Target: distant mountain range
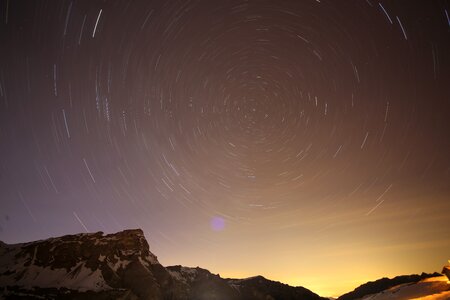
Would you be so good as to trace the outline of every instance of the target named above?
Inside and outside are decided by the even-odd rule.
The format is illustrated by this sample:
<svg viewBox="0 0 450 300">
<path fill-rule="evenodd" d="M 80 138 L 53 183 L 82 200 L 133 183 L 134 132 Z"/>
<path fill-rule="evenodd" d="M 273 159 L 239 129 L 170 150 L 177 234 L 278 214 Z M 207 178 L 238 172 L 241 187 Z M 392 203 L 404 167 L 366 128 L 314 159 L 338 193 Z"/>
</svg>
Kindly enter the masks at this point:
<svg viewBox="0 0 450 300">
<path fill-rule="evenodd" d="M 157 258 L 150 250 L 142 230 L 136 229 L 105 235 L 101 232 L 95 233 L 70 235 L 27 243 L 10 245 L 0 242 L 0 299 L 112 299 L 135 300 L 141 299 L 188 300 L 258 300 L 287 299 L 322 300 L 326 299 L 303 287 L 293 287 L 258 276 L 244 279 L 225 279 L 204 269 L 179 266 L 164 267 L 158 262 Z M 437 273 L 431 275 L 427 274 L 397 277 L 393 279 L 383 279 L 363 285 L 351 292 L 340 297 L 339 300 L 362 299 L 368 295 L 374 295 L 399 284 L 416 285 L 426 278 L 442 275 Z M 450 289 L 450 285 L 445 281 L 441 281 L 440 289 Z"/>
</svg>

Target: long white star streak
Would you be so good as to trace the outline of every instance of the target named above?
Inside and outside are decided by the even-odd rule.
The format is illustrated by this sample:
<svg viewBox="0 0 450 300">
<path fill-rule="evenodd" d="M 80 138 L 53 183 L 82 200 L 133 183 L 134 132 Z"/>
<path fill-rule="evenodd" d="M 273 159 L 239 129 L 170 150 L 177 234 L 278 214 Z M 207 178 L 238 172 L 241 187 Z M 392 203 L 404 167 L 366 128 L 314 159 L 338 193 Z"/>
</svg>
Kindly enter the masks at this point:
<svg viewBox="0 0 450 300">
<path fill-rule="evenodd" d="M 393 22 L 387 11 L 385 9 L 381 3 L 379 3 L 379 5 L 386 16 L 388 20 L 390 23 L 391 24 L 393 24 Z"/>
<path fill-rule="evenodd" d="M 93 38 L 94 38 L 96 31 L 98 23 L 102 13 L 102 9 L 100 9 L 99 14 L 98 14 L 96 22 L 93 30 L 92 37 Z"/>
<path fill-rule="evenodd" d="M 94 184 L 95 182 L 96 184 L 96 182 L 92 173 L 89 167 L 85 158 L 83 158 L 84 164 Z"/>
<path fill-rule="evenodd" d="M 405 30 L 402 23 L 397 15 L 396 18 L 400 26 L 404 36 L 405 40 L 408 40 Z"/>
</svg>

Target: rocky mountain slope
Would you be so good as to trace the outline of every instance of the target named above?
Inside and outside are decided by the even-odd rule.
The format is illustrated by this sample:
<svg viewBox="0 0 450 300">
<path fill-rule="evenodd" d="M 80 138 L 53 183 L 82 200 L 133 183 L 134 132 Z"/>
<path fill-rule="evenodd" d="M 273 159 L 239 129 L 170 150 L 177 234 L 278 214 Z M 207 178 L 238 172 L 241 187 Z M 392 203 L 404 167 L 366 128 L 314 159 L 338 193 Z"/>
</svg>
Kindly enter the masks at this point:
<svg viewBox="0 0 450 300">
<path fill-rule="evenodd" d="M 150 252 L 149 246 L 141 229 L 127 230 L 114 234 L 105 235 L 101 232 L 96 233 L 71 235 L 28 243 L 10 245 L 0 242 L 0 299 L 160 299 L 237 300 L 299 299 L 312 300 L 325 299 L 302 287 L 293 287 L 265 279 L 261 276 L 245 279 L 224 279 L 204 269 L 176 266 L 164 268 L 158 261 L 156 256 Z"/>
<path fill-rule="evenodd" d="M 3 243 L 0 246 L 0 287 L 3 291 L 3 295 L 34 295 L 38 296 L 43 294 L 49 297 L 61 298 L 62 294 L 70 298 L 71 294 L 77 297 L 94 293 L 108 297 L 108 295 L 125 296 L 129 299 L 136 297 L 140 299 L 169 299 L 172 294 L 180 295 L 180 299 L 184 297 L 182 287 L 157 260 L 156 256 L 149 251 L 149 246 L 141 230 L 128 230 L 114 234 L 104 235 L 100 233 L 71 235 L 23 244 L 8 245 Z"/>
</svg>

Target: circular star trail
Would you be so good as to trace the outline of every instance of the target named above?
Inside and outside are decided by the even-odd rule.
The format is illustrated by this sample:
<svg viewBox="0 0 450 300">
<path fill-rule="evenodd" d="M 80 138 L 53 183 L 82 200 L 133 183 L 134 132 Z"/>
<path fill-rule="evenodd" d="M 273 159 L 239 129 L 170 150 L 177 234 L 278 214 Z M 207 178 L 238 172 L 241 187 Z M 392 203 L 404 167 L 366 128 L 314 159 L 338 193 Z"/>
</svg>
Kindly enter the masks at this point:
<svg viewBox="0 0 450 300">
<path fill-rule="evenodd" d="M 291 269 L 318 269 L 335 253 L 345 266 L 369 254 L 378 265 L 380 256 L 397 257 L 396 250 L 410 244 L 408 259 L 417 260 L 427 248 L 437 252 L 435 260 L 446 259 L 442 249 L 448 248 L 448 217 L 443 214 L 449 207 L 449 89 L 449 2 L 373 1 L 303 1 L 40 1 L 28 2 L 2 1 L 0 33 L 0 239 L 13 243 L 72 232 L 103 230 L 107 233 L 134 227 L 142 228 L 162 262 L 200 265 L 225 274 L 267 273 L 269 277 L 292 283 L 307 277 Z M 278 253 L 273 266 L 257 265 L 273 252 Z M 335 292 L 346 284 L 326 287 L 313 280 L 308 284 Z M 435 261 L 422 259 L 422 271 Z"/>
</svg>

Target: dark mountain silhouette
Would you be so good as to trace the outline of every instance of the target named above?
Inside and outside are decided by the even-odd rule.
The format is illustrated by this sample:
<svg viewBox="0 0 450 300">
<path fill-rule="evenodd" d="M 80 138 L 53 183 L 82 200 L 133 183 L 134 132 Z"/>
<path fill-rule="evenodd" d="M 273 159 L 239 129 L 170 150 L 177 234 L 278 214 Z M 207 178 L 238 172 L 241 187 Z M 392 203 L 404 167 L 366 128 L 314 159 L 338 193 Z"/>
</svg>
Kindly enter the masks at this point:
<svg viewBox="0 0 450 300">
<path fill-rule="evenodd" d="M 285 299 L 289 300 L 300 299 L 313 299 L 317 296 L 308 289 L 301 287 L 294 287 L 278 282 L 269 280 L 261 276 L 251 277 L 253 278 L 241 279 L 228 279 L 229 284 L 237 289 L 241 294 L 244 299 Z"/>
<path fill-rule="evenodd" d="M 414 284 L 424 279 L 434 277 L 442 276 L 442 274 L 436 273 L 431 274 L 423 273 L 420 275 L 415 274 L 409 275 L 398 276 L 391 279 L 387 278 L 382 278 L 375 281 L 368 282 L 358 287 L 354 290 L 339 297 L 338 300 L 351 300 L 363 298 L 365 296 L 382 292 L 390 288 L 403 284 Z"/>
<path fill-rule="evenodd" d="M 319 297 L 314 293 L 307 289 L 302 287 L 294 287 L 278 282 L 269 280 L 261 276 L 257 276 L 244 279 L 224 279 L 217 275 L 212 274 L 207 270 L 199 268 L 190 268 L 179 266 L 172 266 L 167 268 L 171 274 L 189 287 L 189 299 L 200 299 L 204 300 L 211 299 L 237 299 L 260 300 L 283 299 L 289 300 L 302 299 L 326 299 Z"/>
<path fill-rule="evenodd" d="M 175 266 L 165 268 L 158 262 L 157 258 L 150 250 L 142 230 L 136 229 L 105 235 L 101 232 L 95 233 L 70 235 L 27 243 L 10 245 L 0 242 L 0 298 L 7 299 L 130 299 L 205 300 L 248 300 L 291 299 L 318 300 L 325 299 L 302 287 L 292 287 L 281 283 L 268 280 L 260 276 L 246 279 L 225 279 L 204 269 Z"/>
</svg>

